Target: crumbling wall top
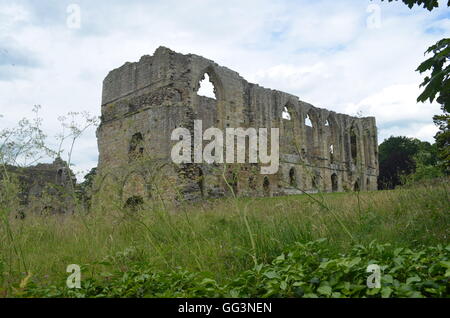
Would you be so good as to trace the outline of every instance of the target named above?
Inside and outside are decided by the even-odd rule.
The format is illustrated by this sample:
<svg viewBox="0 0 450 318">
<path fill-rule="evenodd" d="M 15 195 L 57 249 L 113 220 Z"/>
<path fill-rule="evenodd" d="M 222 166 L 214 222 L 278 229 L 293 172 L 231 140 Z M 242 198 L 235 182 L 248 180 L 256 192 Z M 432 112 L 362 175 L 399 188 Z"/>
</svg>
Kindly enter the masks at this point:
<svg viewBox="0 0 450 318">
<path fill-rule="evenodd" d="M 351 117 L 353 121 L 359 118 L 343 114 L 335 113 L 323 108 L 318 108 L 306 102 L 300 100 L 297 96 L 277 90 L 265 88 L 257 84 L 249 83 L 235 71 L 220 65 L 213 61 L 198 55 L 177 53 L 166 47 L 160 46 L 152 56 L 144 54 L 138 62 L 128 62 L 108 74 L 103 83 L 102 106 L 115 102 L 122 99 L 147 93 L 152 90 L 167 87 L 174 87 L 180 91 L 185 101 L 190 102 L 198 88 L 199 82 L 206 72 L 214 79 L 218 98 L 225 100 L 236 105 L 241 104 L 248 98 L 256 98 L 271 99 L 276 101 L 270 111 L 277 117 L 286 105 L 290 105 L 296 111 L 305 115 L 310 112 L 319 117 L 327 116 L 328 113 L 340 116 Z M 364 117 L 368 125 L 375 126 L 375 119 L 371 117 Z"/>
</svg>

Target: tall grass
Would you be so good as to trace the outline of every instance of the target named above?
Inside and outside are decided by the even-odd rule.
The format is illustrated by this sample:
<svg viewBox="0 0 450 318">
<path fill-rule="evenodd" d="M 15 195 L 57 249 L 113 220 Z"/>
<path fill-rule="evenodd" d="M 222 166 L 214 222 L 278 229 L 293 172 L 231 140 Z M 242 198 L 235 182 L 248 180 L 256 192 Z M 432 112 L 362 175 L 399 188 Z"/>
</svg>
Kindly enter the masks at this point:
<svg viewBox="0 0 450 318">
<path fill-rule="evenodd" d="M 6 296 L 12 286 L 18 286 L 21 280 L 31 273 L 31 279 L 39 284 L 51 284 L 67 277 L 66 268 L 69 264 L 90 265 L 83 272 L 84 277 L 94 277 L 105 268 L 104 262 L 110 263 L 109 269 L 125 271 L 131 263 L 146 263 L 159 270 L 176 271 L 180 267 L 193 271 L 211 272 L 219 282 L 253 267 L 255 263 L 269 262 L 289 245 L 295 242 L 305 242 L 326 237 L 330 249 L 337 254 L 348 250 L 356 243 L 367 244 L 374 240 L 383 243 L 391 243 L 392 247 L 409 247 L 449 243 L 450 205 L 447 181 L 390 191 L 320 194 L 321 205 L 305 195 L 265 198 L 233 198 L 207 201 L 193 205 L 171 206 L 152 203 L 133 213 L 120 208 L 119 203 L 108 209 L 98 209 L 86 214 L 38 216 L 30 215 L 23 220 L 10 217 L 8 228 L 0 227 L 0 288 Z M 11 246 L 10 235 L 12 230 L 15 245 Z M 353 242 L 344 230 L 343 226 L 352 234 Z M 20 255 L 11 252 L 12 247 L 21 251 Z M 22 256 L 26 261 L 28 272 L 24 269 Z"/>
</svg>

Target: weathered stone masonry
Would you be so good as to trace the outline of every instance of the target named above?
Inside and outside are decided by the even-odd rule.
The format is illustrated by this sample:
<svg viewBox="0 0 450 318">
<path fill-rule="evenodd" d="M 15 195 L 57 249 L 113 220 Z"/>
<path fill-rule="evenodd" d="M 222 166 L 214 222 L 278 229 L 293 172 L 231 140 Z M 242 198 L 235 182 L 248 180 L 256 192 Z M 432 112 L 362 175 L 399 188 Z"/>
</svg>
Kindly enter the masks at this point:
<svg viewBox="0 0 450 318">
<path fill-rule="evenodd" d="M 145 200 L 160 194 L 177 198 L 191 199 L 229 195 L 232 190 L 239 195 L 267 196 L 300 193 L 299 189 L 310 192 L 322 191 L 377 190 L 378 162 L 377 131 L 374 117 L 358 118 L 315 107 L 288 93 L 264 88 L 248 82 L 237 73 L 212 61 L 193 54 L 183 55 L 160 46 L 152 56 L 143 56 L 138 63 L 127 63 L 109 73 L 103 84 L 102 107 L 102 120 L 97 132 L 99 151 L 99 180 L 96 189 L 110 195 L 114 193 L 123 201 L 138 197 Z M 193 119 L 202 119 L 204 128 L 216 127 L 224 130 L 228 127 L 280 128 L 280 169 L 276 175 L 261 175 L 256 164 L 229 165 L 225 168 L 221 165 L 195 164 L 173 165 L 170 158 L 171 149 L 174 144 L 170 139 L 172 131 L 179 126 L 193 129 Z M 216 99 L 197 95 L 200 83 L 206 73 L 214 85 Z M 224 182 L 223 174 L 229 183 Z"/>
<path fill-rule="evenodd" d="M 25 216 L 25 212 L 32 212 L 37 214 L 46 213 L 67 213 L 73 209 L 73 199 L 76 181 L 74 174 L 68 167 L 67 163 L 58 157 L 50 164 L 41 163 L 34 166 L 24 168 L 13 166 L 6 166 L 7 173 L 18 179 L 20 186 L 20 193 L 19 197 L 20 201 L 19 215 Z M 2 178 L 3 174 L 0 174 L 0 178 Z"/>
</svg>

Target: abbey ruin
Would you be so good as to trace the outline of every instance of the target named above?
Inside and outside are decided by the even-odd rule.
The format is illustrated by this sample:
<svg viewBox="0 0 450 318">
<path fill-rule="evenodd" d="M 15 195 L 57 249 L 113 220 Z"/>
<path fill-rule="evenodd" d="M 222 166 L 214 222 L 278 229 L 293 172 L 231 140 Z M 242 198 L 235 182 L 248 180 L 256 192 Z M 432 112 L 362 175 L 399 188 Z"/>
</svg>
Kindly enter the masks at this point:
<svg viewBox="0 0 450 318">
<path fill-rule="evenodd" d="M 8 165 L 4 166 L 9 175 L 16 177 L 19 182 L 20 190 L 18 198 L 18 202 L 17 212 L 19 216 L 24 216 L 26 210 L 31 211 L 36 214 L 45 214 L 66 213 L 73 208 L 73 197 L 75 193 L 76 179 L 73 172 L 68 166 L 67 162 L 63 161 L 60 157 L 56 157 L 52 163 L 40 163 L 33 166 L 24 167 L 20 167 Z M 0 173 L 0 181 L 5 175 Z"/>
<path fill-rule="evenodd" d="M 238 196 L 272 196 L 322 191 L 326 192 L 370 190 L 377 190 L 378 162 L 377 131 L 374 117 L 358 118 L 315 107 L 288 93 L 264 88 L 256 84 L 249 83 L 236 72 L 203 57 L 192 54 L 183 55 L 164 47 L 159 47 L 152 56 L 143 56 L 139 62 L 126 64 L 110 72 L 104 80 L 101 111 L 101 124 L 97 131 L 99 151 L 98 180 L 94 191 L 118 197 L 124 202 L 144 201 L 157 196 L 179 199 L 195 200 L 203 197 Z M 171 141 L 171 132 L 181 126 L 193 131 L 194 120 L 202 120 L 204 130 L 211 126 L 224 130 L 228 127 L 280 128 L 280 168 L 276 174 L 266 175 L 260 174 L 260 163 L 230 164 L 185 163 L 173 164 L 170 155 L 175 141 Z M 206 73 L 213 85 L 216 99 L 198 95 L 199 86 Z"/>
</svg>

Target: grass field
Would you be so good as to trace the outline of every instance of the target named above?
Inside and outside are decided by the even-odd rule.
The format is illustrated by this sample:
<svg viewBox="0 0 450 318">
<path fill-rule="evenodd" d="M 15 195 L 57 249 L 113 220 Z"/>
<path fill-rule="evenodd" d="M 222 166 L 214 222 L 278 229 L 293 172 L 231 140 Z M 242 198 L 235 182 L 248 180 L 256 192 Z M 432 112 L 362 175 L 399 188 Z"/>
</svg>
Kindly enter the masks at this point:
<svg viewBox="0 0 450 318">
<path fill-rule="evenodd" d="M 11 218 L 8 227 L 3 223 L 0 229 L 0 291 L 2 296 L 41 296 L 45 297 L 64 296 L 164 296 L 224 296 L 287 297 L 306 296 L 355 297 L 368 296 L 359 291 L 347 293 L 337 287 L 339 283 L 361 284 L 367 275 L 363 269 L 373 260 L 385 262 L 387 272 L 395 266 L 401 266 L 388 276 L 388 289 L 378 291 L 383 296 L 448 296 L 450 240 L 450 200 L 448 179 L 391 191 L 336 193 L 264 198 L 223 199 L 170 208 L 160 204 L 149 206 L 135 213 L 115 209 L 68 216 L 29 216 L 22 220 Z M 64 285 L 68 276 L 66 269 L 69 264 L 79 264 L 82 269 L 82 289 L 71 294 Z M 395 289 L 404 288 L 394 282 L 404 280 L 421 285 L 396 294 Z M 158 290 L 144 287 L 147 278 L 162 284 Z M 401 256 L 404 261 L 422 263 L 422 268 L 397 261 Z M 259 290 L 248 291 L 248 285 L 264 284 Z M 251 281 L 262 272 L 269 273 L 257 282 Z M 337 278 L 325 278 L 338 273 L 340 267 L 343 274 Z M 431 273 L 427 266 L 441 266 Z M 274 281 L 278 282 L 277 288 L 269 288 Z M 334 258 L 336 269 L 328 264 Z M 316 273 L 319 267 L 325 272 Z M 322 277 L 317 283 L 313 280 Z M 304 267 L 297 267 L 303 262 Z"/>
</svg>

